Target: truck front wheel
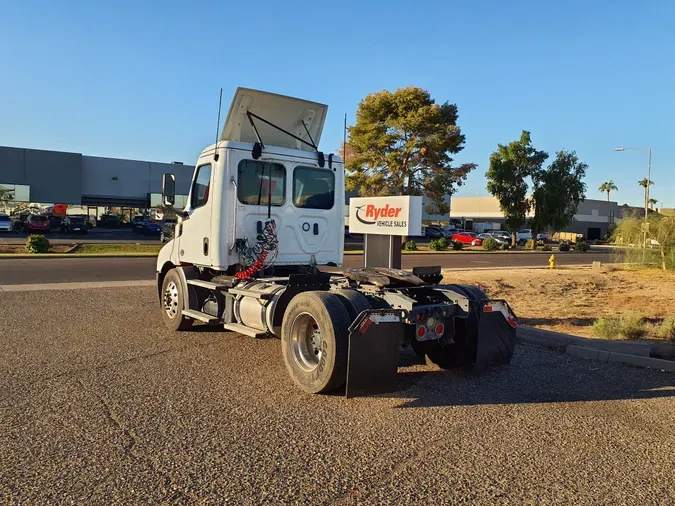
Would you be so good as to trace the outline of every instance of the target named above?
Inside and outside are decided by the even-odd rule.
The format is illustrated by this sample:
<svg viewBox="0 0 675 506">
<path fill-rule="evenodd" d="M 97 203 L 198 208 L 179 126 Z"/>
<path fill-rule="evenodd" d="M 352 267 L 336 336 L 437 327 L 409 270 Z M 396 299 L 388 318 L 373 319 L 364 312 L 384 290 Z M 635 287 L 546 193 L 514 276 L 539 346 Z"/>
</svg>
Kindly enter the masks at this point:
<svg viewBox="0 0 675 506">
<path fill-rule="evenodd" d="M 161 306 L 163 319 L 168 328 L 175 331 L 180 330 L 185 330 L 191 327 L 194 321 L 190 318 L 183 316 L 182 312 L 184 305 L 184 298 L 186 295 L 183 291 L 180 277 L 178 273 L 174 268 L 167 272 L 162 284 L 161 299 Z"/>
<path fill-rule="evenodd" d="M 281 334 L 282 354 L 287 369 L 293 381 L 303 390 L 310 393 L 326 392 L 342 386 L 346 381 L 349 327 L 350 321 L 349 314 L 337 295 L 326 292 L 313 291 L 301 293 L 295 296 L 290 302 L 284 314 Z"/>
</svg>

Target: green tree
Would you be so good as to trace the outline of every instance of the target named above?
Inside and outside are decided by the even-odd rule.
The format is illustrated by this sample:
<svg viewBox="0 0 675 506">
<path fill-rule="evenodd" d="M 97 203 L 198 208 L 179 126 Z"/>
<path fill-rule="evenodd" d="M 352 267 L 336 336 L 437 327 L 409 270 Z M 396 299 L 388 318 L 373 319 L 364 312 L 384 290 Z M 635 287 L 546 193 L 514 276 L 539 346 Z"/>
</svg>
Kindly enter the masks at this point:
<svg viewBox="0 0 675 506">
<path fill-rule="evenodd" d="M 532 146 L 530 132 L 523 130 L 520 139 L 505 145 L 498 144 L 498 150 L 491 154 L 489 169 L 486 174 L 488 180 L 487 187 L 488 191 L 498 199 L 501 209 L 504 214 L 506 227 L 512 234 L 512 240 L 514 247 L 516 242 L 516 233 L 525 222 L 528 211 L 531 209 L 532 203 L 527 194 L 529 188 L 527 180 L 540 171 L 543 164 L 548 157 L 548 153 L 537 150 Z"/>
<path fill-rule="evenodd" d="M 535 171 L 532 175 L 533 186 L 534 216 L 530 223 L 533 237 L 539 232 L 549 228 L 560 231 L 569 225 L 577 212 L 579 203 L 585 199 L 586 186 L 583 181 L 588 165 L 580 161 L 574 151 L 570 152 L 564 150 L 557 153 L 555 158 L 547 168 Z M 535 241 L 533 249 L 537 247 Z"/>
<path fill-rule="evenodd" d="M 653 198 L 651 198 L 648 200 L 649 208 L 653 210 L 655 205 L 658 203 L 658 200 Z"/>
<path fill-rule="evenodd" d="M 640 258 L 644 265 L 656 260 L 651 254 L 647 254 L 647 247 L 651 253 L 653 247 L 658 253 L 658 262 L 663 270 L 675 269 L 675 217 L 663 216 L 653 212 L 645 223 L 644 218 L 633 216 L 626 217 L 620 220 L 614 233 L 614 238 L 617 243 L 635 247 L 642 246 L 640 250 L 629 248 L 624 253 L 625 261 L 639 263 Z M 646 245 L 644 242 L 645 236 L 648 240 Z"/>
<path fill-rule="evenodd" d="M 450 210 L 444 198 L 455 191 L 456 186 L 461 186 L 468 174 L 477 165 L 470 163 L 452 166 L 453 156 L 464 148 L 465 137 L 457 125 L 458 111 L 457 106 L 448 102 L 438 105 L 427 91 L 412 85 L 392 92 L 386 90 L 370 94 L 359 103 L 356 115 L 356 124 L 348 128 L 347 158 L 346 167 L 348 172 L 346 185 L 348 190 L 358 190 L 361 195 L 418 195 L 425 193 L 428 197 L 427 212 L 434 214 L 447 214 Z"/>
<path fill-rule="evenodd" d="M 618 188 L 612 180 L 606 182 L 603 182 L 601 185 L 598 190 L 598 191 L 602 192 L 606 192 L 607 196 L 607 201 L 611 200 L 610 199 L 610 192 L 613 191 L 618 191 Z"/>
</svg>

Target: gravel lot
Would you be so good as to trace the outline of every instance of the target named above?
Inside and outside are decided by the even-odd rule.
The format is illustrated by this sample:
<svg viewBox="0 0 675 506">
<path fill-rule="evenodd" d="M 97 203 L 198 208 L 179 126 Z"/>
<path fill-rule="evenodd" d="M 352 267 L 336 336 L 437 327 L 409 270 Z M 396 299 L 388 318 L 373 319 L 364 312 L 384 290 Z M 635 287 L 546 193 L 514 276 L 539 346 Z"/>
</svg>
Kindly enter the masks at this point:
<svg viewBox="0 0 675 506">
<path fill-rule="evenodd" d="M 590 362 L 535 347 L 521 346 L 509 367 L 495 368 L 478 377 L 413 364 L 406 354 L 397 395 L 347 400 L 340 396 L 311 396 L 299 392 L 286 376 L 277 339 L 259 340 L 200 327 L 189 333 L 171 333 L 163 328 L 152 287 L 137 288 L 0 293 L 0 429 L 0 502 L 40 504 L 126 504 L 157 503 L 192 504 L 675 504 L 675 374 Z"/>
</svg>

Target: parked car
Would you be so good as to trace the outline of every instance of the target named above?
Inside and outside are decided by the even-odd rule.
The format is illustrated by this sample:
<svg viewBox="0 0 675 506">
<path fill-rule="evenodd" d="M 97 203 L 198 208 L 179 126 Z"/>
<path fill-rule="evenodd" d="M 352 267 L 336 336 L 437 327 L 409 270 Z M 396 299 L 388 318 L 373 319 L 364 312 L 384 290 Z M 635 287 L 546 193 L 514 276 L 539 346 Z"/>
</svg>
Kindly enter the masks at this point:
<svg viewBox="0 0 675 506">
<path fill-rule="evenodd" d="M 174 238 L 175 232 L 175 227 L 177 222 L 177 218 L 164 218 L 161 223 L 160 242 L 167 242 Z M 345 227 L 345 237 L 348 237 L 348 227 Z"/>
<path fill-rule="evenodd" d="M 12 222 L 10 217 L 6 214 L 0 214 L 0 231 L 9 232 L 11 232 L 13 227 L 12 226 Z"/>
<path fill-rule="evenodd" d="M 489 233 L 493 235 L 494 236 L 499 237 L 509 242 L 509 244 L 512 240 L 512 234 L 507 231 L 491 231 L 487 233 Z"/>
<path fill-rule="evenodd" d="M 44 215 L 34 215 L 30 214 L 27 218 L 24 225 L 24 230 L 30 233 L 40 232 L 45 233 L 50 231 L 50 222 L 48 217 Z"/>
<path fill-rule="evenodd" d="M 28 213 L 23 213 L 25 214 L 21 214 L 14 219 L 13 226 L 14 230 L 19 231 L 23 231 L 25 228 L 26 222 L 28 218 L 31 215 Z"/>
<path fill-rule="evenodd" d="M 131 222 L 132 232 L 137 233 L 142 233 L 144 228 L 147 223 L 152 221 L 152 217 L 148 215 L 136 215 Z"/>
<path fill-rule="evenodd" d="M 518 242 L 525 242 L 530 240 L 533 238 L 531 229 L 523 229 L 519 231 L 518 231 L 516 235 L 516 238 Z"/>
<path fill-rule="evenodd" d="M 119 216 L 113 215 L 102 215 L 98 221 L 96 226 L 103 228 L 119 228 L 121 224 L 121 220 L 120 220 Z"/>
<path fill-rule="evenodd" d="M 60 228 L 62 233 L 71 233 L 75 232 L 82 233 L 87 233 L 88 229 L 88 225 L 84 217 L 80 216 L 66 216 L 62 221 Z"/>
<path fill-rule="evenodd" d="M 144 225 L 140 231 L 143 235 L 157 235 L 161 237 L 162 230 L 162 226 L 158 223 L 155 220 L 144 222 Z"/>
<path fill-rule="evenodd" d="M 478 246 L 482 245 L 482 240 L 476 234 L 472 232 L 468 232 L 464 231 L 465 232 L 459 232 L 451 236 L 451 240 L 460 242 L 464 244 L 468 244 L 474 246 Z"/>
<path fill-rule="evenodd" d="M 439 226 L 428 225 L 425 230 L 425 237 L 432 239 L 446 238 L 449 239 L 452 235 L 448 233 Z"/>
<path fill-rule="evenodd" d="M 53 215 L 47 215 L 50 225 L 50 229 L 59 229 L 62 223 L 64 218 L 63 216 Z"/>
<path fill-rule="evenodd" d="M 483 233 L 476 236 L 483 241 L 489 238 L 491 238 L 498 242 L 499 244 L 506 245 L 510 245 L 510 240 L 509 240 L 494 233 Z"/>
<path fill-rule="evenodd" d="M 550 236 L 548 232 L 543 232 L 545 233 L 540 233 L 536 236 L 538 241 L 548 241 L 550 240 Z"/>
</svg>

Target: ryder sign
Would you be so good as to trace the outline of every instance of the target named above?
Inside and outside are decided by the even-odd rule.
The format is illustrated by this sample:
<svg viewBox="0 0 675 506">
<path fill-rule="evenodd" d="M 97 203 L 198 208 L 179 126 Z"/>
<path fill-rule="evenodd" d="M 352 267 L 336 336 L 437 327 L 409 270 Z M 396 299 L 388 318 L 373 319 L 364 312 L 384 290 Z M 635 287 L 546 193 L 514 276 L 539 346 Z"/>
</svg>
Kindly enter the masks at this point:
<svg viewBox="0 0 675 506">
<path fill-rule="evenodd" d="M 422 207 L 422 196 L 393 196 L 391 197 L 367 197 L 350 199 L 349 218 L 349 231 L 353 233 L 408 236 L 416 236 L 421 235 Z"/>
</svg>

